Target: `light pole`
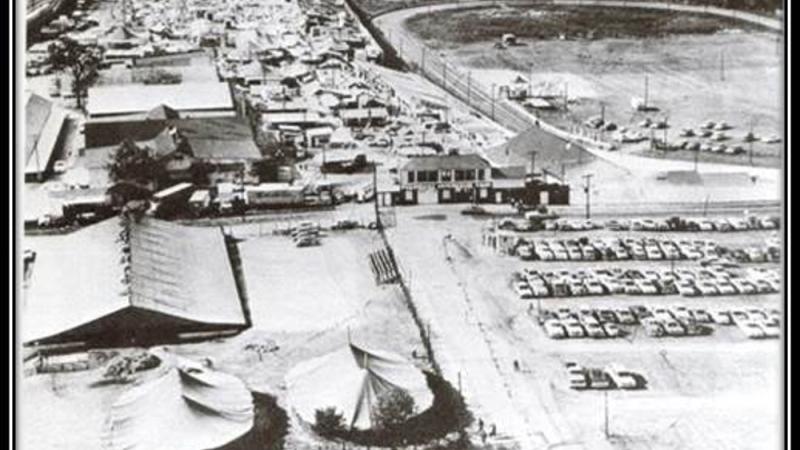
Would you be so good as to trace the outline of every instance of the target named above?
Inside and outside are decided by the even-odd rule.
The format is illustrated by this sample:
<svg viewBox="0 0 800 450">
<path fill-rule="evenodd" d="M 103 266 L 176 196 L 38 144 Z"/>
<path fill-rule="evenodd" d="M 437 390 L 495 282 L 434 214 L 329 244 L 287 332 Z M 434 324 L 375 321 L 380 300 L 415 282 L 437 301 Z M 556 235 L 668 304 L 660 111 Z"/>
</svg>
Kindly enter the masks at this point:
<svg viewBox="0 0 800 450">
<path fill-rule="evenodd" d="M 492 82 L 491 89 L 492 87 L 491 94 L 491 117 L 494 122 L 495 116 L 495 98 L 496 84 Z"/>
<path fill-rule="evenodd" d="M 593 176 L 593 174 L 584 174 L 583 177 L 585 181 L 584 189 L 585 195 L 585 210 L 586 220 L 590 219 L 590 208 L 591 186 L 591 179 Z"/>
<path fill-rule="evenodd" d="M 468 71 L 467 78 L 467 102 L 468 106 L 471 106 L 471 71 Z"/>
</svg>

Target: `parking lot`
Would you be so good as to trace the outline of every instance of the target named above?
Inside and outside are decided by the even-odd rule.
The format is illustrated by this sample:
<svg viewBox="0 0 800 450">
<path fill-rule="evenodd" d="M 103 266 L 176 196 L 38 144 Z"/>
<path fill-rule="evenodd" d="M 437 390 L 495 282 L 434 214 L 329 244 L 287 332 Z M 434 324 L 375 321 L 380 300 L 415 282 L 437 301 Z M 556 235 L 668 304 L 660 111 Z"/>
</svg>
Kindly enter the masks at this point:
<svg viewBox="0 0 800 450">
<path fill-rule="evenodd" d="M 750 292 L 684 296 L 677 292 L 659 292 L 655 277 L 679 282 L 692 277 L 702 280 L 737 280 L 759 274 L 774 284 L 780 266 L 771 262 L 724 268 L 687 259 L 523 261 L 485 245 L 483 233 L 487 222 L 457 220 L 457 210 L 433 224 L 398 213 L 398 230 L 405 229 L 396 250 L 406 272 L 411 272 L 412 291 L 429 280 L 456 276 L 461 288 L 442 291 L 432 297 L 431 307 L 449 311 L 453 319 L 445 323 L 433 323 L 434 344 L 450 333 L 463 339 L 475 329 L 478 335 L 469 339 L 476 352 L 477 336 L 482 336 L 497 365 L 498 375 L 479 372 L 485 381 L 497 376 L 511 392 L 511 406 L 527 412 L 535 406 L 549 411 L 552 425 L 533 426 L 569 440 L 578 440 L 599 449 L 604 438 L 604 396 L 608 395 L 609 429 L 612 443 L 631 449 L 674 448 L 760 448 L 766 441 L 752 437 L 772 435 L 780 419 L 773 406 L 780 393 L 779 339 L 751 339 L 738 323 L 781 321 L 781 298 L 778 293 Z M 576 233 L 553 230 L 512 234 L 528 240 L 613 239 L 714 241 L 718 246 L 743 247 L 759 245 L 775 237 L 773 230 L 751 230 L 739 232 L 648 232 L 618 231 L 605 228 Z M 514 283 L 527 279 L 526 275 L 536 277 L 603 280 L 612 276 L 657 287 L 654 295 L 617 293 L 520 299 Z M 616 364 L 647 379 L 647 389 L 572 389 L 564 364 L 601 369 Z M 584 337 L 553 339 L 539 322 L 539 311 L 569 308 Z M 582 320 L 593 315 L 606 336 L 592 338 Z M 657 322 L 645 325 L 632 312 L 646 309 Z M 465 378 L 478 368 L 467 361 L 458 366 Z M 440 259 L 447 258 L 454 271 L 440 272 Z M 605 328 L 619 329 L 619 337 L 609 338 Z M 467 390 L 467 400 L 475 401 L 475 394 Z M 440 252 L 444 235 L 448 251 Z M 622 310 L 630 312 L 627 319 L 619 314 Z M 512 369 L 516 360 L 520 371 Z M 634 323 L 621 323 L 634 317 Z"/>
</svg>

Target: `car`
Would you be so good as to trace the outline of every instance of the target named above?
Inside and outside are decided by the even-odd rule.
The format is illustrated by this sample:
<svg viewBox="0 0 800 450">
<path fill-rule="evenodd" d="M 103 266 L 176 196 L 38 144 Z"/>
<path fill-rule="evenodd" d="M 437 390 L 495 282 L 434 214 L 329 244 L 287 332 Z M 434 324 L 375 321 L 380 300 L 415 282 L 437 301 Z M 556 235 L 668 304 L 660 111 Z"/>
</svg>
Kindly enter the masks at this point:
<svg viewBox="0 0 800 450">
<path fill-rule="evenodd" d="M 575 296 L 584 296 L 589 294 L 588 290 L 584 284 L 578 281 L 573 281 L 569 283 L 569 289 L 570 295 Z"/>
<path fill-rule="evenodd" d="M 598 253 L 593 246 L 586 245 L 581 247 L 580 249 L 582 256 L 582 260 L 587 261 L 593 261 L 598 259 Z"/>
<path fill-rule="evenodd" d="M 766 337 L 764 330 L 757 323 L 753 322 L 743 322 L 738 325 L 740 330 L 744 333 L 747 338 L 752 339 L 762 339 Z"/>
<path fill-rule="evenodd" d="M 619 319 L 617 315 L 613 310 L 607 309 L 602 309 L 597 311 L 597 318 L 600 323 L 618 323 Z"/>
<path fill-rule="evenodd" d="M 592 280 L 593 281 L 588 281 L 584 283 L 584 285 L 589 295 L 605 295 L 606 291 L 602 284 L 598 281 Z"/>
<path fill-rule="evenodd" d="M 605 370 L 611 379 L 616 388 L 621 389 L 635 389 L 639 387 L 639 384 L 636 377 L 633 372 L 630 371 L 617 364 L 610 364 Z"/>
<path fill-rule="evenodd" d="M 527 245 L 520 245 L 516 250 L 518 256 L 523 260 L 533 260 L 534 258 L 534 254 L 532 249 L 531 246 Z"/>
<path fill-rule="evenodd" d="M 625 293 L 625 286 L 621 282 L 614 280 L 601 280 L 599 283 L 601 284 L 604 290 L 608 294 L 620 294 Z"/>
<path fill-rule="evenodd" d="M 731 312 L 727 311 L 716 311 L 711 313 L 712 318 L 714 323 L 721 325 L 733 325 L 733 318 Z"/>
<path fill-rule="evenodd" d="M 620 328 L 614 323 L 605 323 L 601 325 L 607 337 L 611 338 L 615 338 L 621 336 L 622 332 Z"/>
<path fill-rule="evenodd" d="M 658 292 L 662 295 L 672 295 L 680 293 L 674 280 L 665 279 L 667 280 L 659 280 L 653 283 L 657 286 Z"/>
<path fill-rule="evenodd" d="M 670 336 L 675 336 L 675 337 L 687 335 L 686 330 L 680 322 L 676 320 L 668 320 L 663 322 L 662 323 L 662 327 L 663 325 L 666 334 Z"/>
<path fill-rule="evenodd" d="M 583 256 L 579 247 L 575 246 L 568 246 L 567 249 L 568 258 L 571 260 L 582 260 Z"/>
<path fill-rule="evenodd" d="M 642 321 L 642 325 L 644 328 L 646 334 L 651 337 L 660 337 L 666 335 L 666 332 L 662 324 L 658 321 L 652 318 L 649 318 Z"/>
<path fill-rule="evenodd" d="M 546 334 L 549 338 L 554 339 L 562 339 L 567 337 L 567 332 L 564 326 L 557 320 L 552 320 L 552 319 L 544 322 L 543 326 Z"/>
<path fill-rule="evenodd" d="M 746 280 L 742 279 L 734 279 L 736 278 L 728 280 L 731 284 L 736 290 L 739 294 L 747 294 L 745 295 L 755 294 L 757 291 L 756 287 L 751 283 Z"/>
<path fill-rule="evenodd" d="M 707 281 L 702 281 L 695 283 L 695 287 L 697 288 L 701 295 L 706 296 L 710 296 L 719 295 L 719 291 L 716 284 L 710 281 L 706 280 Z"/>
<path fill-rule="evenodd" d="M 619 323 L 623 325 L 634 325 L 638 323 L 638 320 L 636 316 L 632 311 L 625 309 L 620 308 L 615 311 Z"/>
<path fill-rule="evenodd" d="M 773 293 L 778 291 L 775 286 L 767 280 L 763 279 L 759 279 L 754 281 L 758 293 Z"/>
<path fill-rule="evenodd" d="M 715 284 L 720 295 L 734 295 L 739 293 L 734 286 L 730 281 L 719 281 Z"/>
<path fill-rule="evenodd" d="M 676 320 L 683 323 L 689 322 L 694 320 L 692 315 L 688 308 L 681 306 L 677 306 L 679 307 L 672 308 L 671 311 Z"/>
<path fill-rule="evenodd" d="M 612 387 L 612 381 L 608 374 L 604 371 L 599 369 L 586 369 L 586 375 L 589 380 L 589 385 L 591 389 L 608 389 Z"/>
<path fill-rule="evenodd" d="M 516 292 L 520 299 L 529 299 L 534 297 L 534 294 L 527 282 L 516 282 L 513 287 L 514 291 Z"/>
<path fill-rule="evenodd" d="M 685 296 L 691 297 L 699 295 L 700 291 L 696 289 L 693 282 L 689 280 L 679 282 L 676 286 L 678 291 L 680 295 Z"/>
<path fill-rule="evenodd" d="M 567 371 L 567 381 L 571 389 L 589 389 L 589 381 L 586 376 L 586 373 L 582 370 L 578 372 Z"/>
<path fill-rule="evenodd" d="M 653 316 L 655 319 L 663 322 L 664 321 L 674 320 L 673 312 L 666 308 L 656 308 L 653 312 Z"/>
<path fill-rule="evenodd" d="M 637 282 L 633 280 L 624 280 L 625 295 L 641 295 L 642 291 Z"/>
<path fill-rule="evenodd" d="M 585 330 L 587 335 L 592 338 L 605 338 L 606 336 L 603 326 L 598 323 L 584 323 Z"/>
<path fill-rule="evenodd" d="M 751 308 L 746 310 L 747 314 L 755 321 L 762 322 L 768 320 L 769 316 L 767 312 L 761 309 L 755 308 Z"/>
<path fill-rule="evenodd" d="M 664 253 L 656 246 L 646 246 L 645 251 L 647 259 L 652 260 L 659 260 L 664 259 Z"/>
<path fill-rule="evenodd" d="M 759 326 L 765 338 L 769 338 L 774 339 L 780 337 L 780 329 L 779 325 L 762 323 Z"/>
<path fill-rule="evenodd" d="M 629 221 L 621 220 L 616 220 L 612 219 L 605 223 L 605 227 L 613 231 L 625 231 L 629 230 L 631 225 Z"/>
<path fill-rule="evenodd" d="M 694 309 L 689 311 L 694 321 L 701 323 L 710 323 L 714 322 L 711 314 L 707 311 L 703 309 Z"/>
<path fill-rule="evenodd" d="M 659 293 L 658 289 L 655 284 L 651 281 L 641 280 L 636 282 L 637 286 L 639 289 L 641 295 L 658 295 Z"/>
<path fill-rule="evenodd" d="M 535 256 L 540 260 L 545 261 L 551 261 L 555 259 L 555 255 L 550 249 L 544 248 L 539 248 L 537 247 L 534 252 Z"/>
<path fill-rule="evenodd" d="M 566 261 L 570 259 L 568 254 L 566 250 L 562 248 L 560 249 L 556 248 L 558 249 L 553 250 L 554 258 L 554 260 L 559 261 Z"/>
<path fill-rule="evenodd" d="M 535 298 L 548 297 L 550 293 L 547 287 L 542 281 L 534 283 L 529 283 L 529 286 Z"/>
<path fill-rule="evenodd" d="M 582 338 L 586 336 L 586 331 L 583 326 L 579 323 L 567 323 L 564 324 L 566 331 L 568 337 L 573 338 Z"/>
</svg>

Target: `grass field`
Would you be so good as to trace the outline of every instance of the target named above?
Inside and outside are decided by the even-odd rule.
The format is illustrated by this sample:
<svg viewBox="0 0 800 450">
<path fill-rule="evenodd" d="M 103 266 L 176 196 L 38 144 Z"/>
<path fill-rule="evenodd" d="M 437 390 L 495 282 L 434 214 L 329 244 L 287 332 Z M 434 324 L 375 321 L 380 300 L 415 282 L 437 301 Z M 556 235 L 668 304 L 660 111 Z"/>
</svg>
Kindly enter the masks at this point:
<svg viewBox="0 0 800 450">
<path fill-rule="evenodd" d="M 463 9 L 457 12 L 444 10 L 416 16 L 407 22 L 408 27 L 424 39 L 441 39 L 452 42 L 471 43 L 497 39 L 504 33 L 513 32 L 520 38 L 537 40 L 570 39 L 641 38 L 647 37 L 692 34 L 709 34 L 732 28 L 740 27 L 741 23 L 729 19 L 708 15 L 692 14 L 643 9 L 627 8 L 622 15 L 619 9 L 593 6 L 573 7 L 541 5 L 534 9 L 529 7 L 512 7 Z"/>
<path fill-rule="evenodd" d="M 679 129 L 687 127 L 696 129 L 706 121 L 724 121 L 731 125 L 725 145 L 742 147 L 745 153 L 737 155 L 699 153 L 700 161 L 750 164 L 749 146 L 742 138 L 751 129 L 759 137 L 782 135 L 782 107 L 783 101 L 780 46 L 774 35 L 764 32 L 743 30 L 719 19 L 687 15 L 678 17 L 668 13 L 640 11 L 635 14 L 642 22 L 630 21 L 627 14 L 615 14 L 594 10 L 598 18 L 593 22 L 589 16 L 593 8 L 554 10 L 538 8 L 491 8 L 480 10 L 446 10 L 413 17 L 404 23 L 408 31 L 443 53 L 449 61 L 472 70 L 473 76 L 487 83 L 509 83 L 518 75 L 530 80 L 530 87 L 534 95 L 568 97 L 568 111 L 538 112 L 544 119 L 563 127 L 575 126 L 604 109 L 606 119 L 631 129 L 638 129 L 638 124 L 646 117 L 669 120 L 668 141 L 677 140 Z M 756 142 L 752 148 L 754 166 L 780 167 L 783 144 Z M 647 77 L 649 103 L 658 110 L 647 112 L 634 111 L 630 105 L 632 97 L 643 97 Z M 493 47 L 503 32 L 520 36 L 521 45 L 500 49 Z M 625 151 L 652 156 L 646 145 L 626 146 Z M 694 159 L 693 151 L 677 151 L 667 157 L 678 159 Z M 565 39 L 552 38 L 563 28 L 566 32 Z M 641 130 L 645 136 L 650 136 L 649 130 Z M 662 138 L 664 133 L 660 131 L 654 137 Z"/>
</svg>

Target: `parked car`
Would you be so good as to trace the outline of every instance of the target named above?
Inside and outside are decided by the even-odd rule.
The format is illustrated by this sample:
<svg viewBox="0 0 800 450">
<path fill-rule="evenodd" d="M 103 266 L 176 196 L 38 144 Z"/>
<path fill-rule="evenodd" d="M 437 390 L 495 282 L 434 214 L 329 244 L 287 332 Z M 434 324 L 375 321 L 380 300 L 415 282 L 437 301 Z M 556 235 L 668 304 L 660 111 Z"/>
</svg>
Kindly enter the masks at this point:
<svg viewBox="0 0 800 450">
<path fill-rule="evenodd" d="M 534 297 L 534 293 L 530 288 L 527 282 L 516 282 L 513 287 L 515 292 L 516 292 L 520 299 L 529 299 Z"/>
<path fill-rule="evenodd" d="M 612 323 L 604 323 L 602 326 L 605 333 L 607 337 L 611 338 L 615 338 L 621 336 L 622 334 L 621 330 L 616 324 Z"/>
<path fill-rule="evenodd" d="M 561 339 L 567 337 L 567 332 L 565 328 L 559 321 L 555 320 L 548 320 L 543 324 L 545 332 L 549 338 L 554 339 Z"/>
<path fill-rule="evenodd" d="M 780 326 L 773 324 L 767 324 L 763 323 L 758 325 L 761 329 L 764 338 L 770 338 L 774 339 L 780 337 Z"/>
<path fill-rule="evenodd" d="M 606 336 L 603 326 L 598 323 L 584 323 L 585 330 L 587 335 L 592 338 L 605 338 Z"/>
<path fill-rule="evenodd" d="M 686 331 L 683 325 L 679 321 L 675 320 L 668 320 L 668 321 L 661 322 L 667 335 L 677 337 L 686 335 Z"/>
<path fill-rule="evenodd" d="M 739 329 L 744 333 L 747 338 L 752 339 L 762 339 L 767 337 L 763 329 L 757 323 L 753 322 L 744 322 L 739 324 Z"/>
<path fill-rule="evenodd" d="M 606 371 L 615 386 L 619 389 L 636 389 L 640 386 L 634 373 L 616 364 L 610 364 L 606 369 Z"/>
<path fill-rule="evenodd" d="M 566 332 L 568 337 L 573 338 L 582 338 L 586 336 L 586 331 L 582 325 L 578 323 L 566 323 L 565 326 Z"/>
<path fill-rule="evenodd" d="M 712 317 L 714 323 L 721 325 L 733 325 L 733 321 L 732 314 L 728 311 L 716 311 L 711 313 Z"/>
</svg>

